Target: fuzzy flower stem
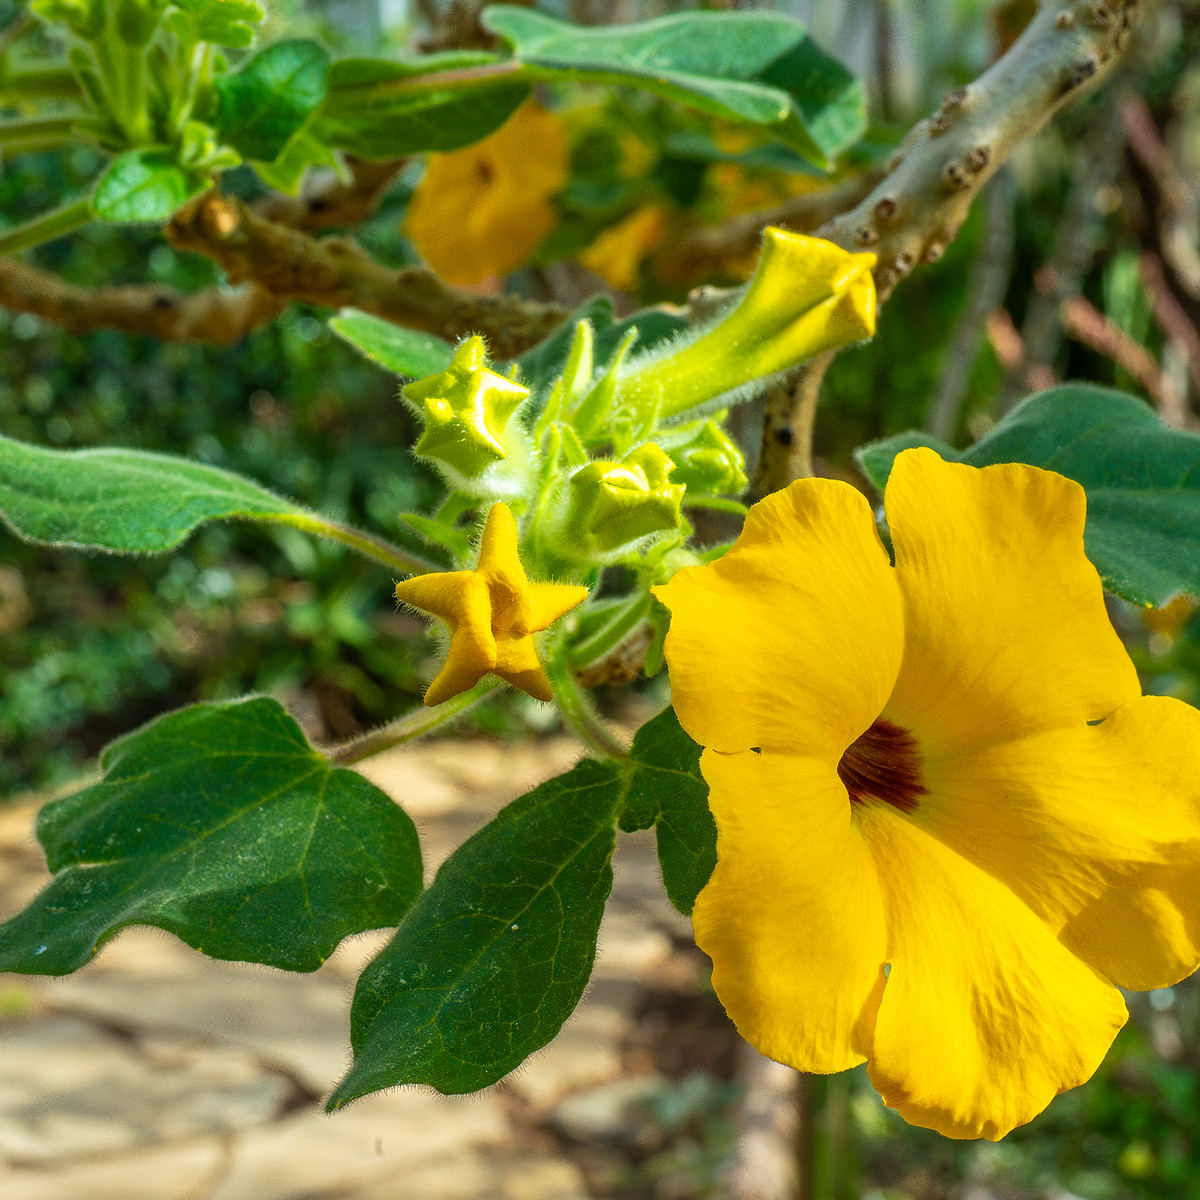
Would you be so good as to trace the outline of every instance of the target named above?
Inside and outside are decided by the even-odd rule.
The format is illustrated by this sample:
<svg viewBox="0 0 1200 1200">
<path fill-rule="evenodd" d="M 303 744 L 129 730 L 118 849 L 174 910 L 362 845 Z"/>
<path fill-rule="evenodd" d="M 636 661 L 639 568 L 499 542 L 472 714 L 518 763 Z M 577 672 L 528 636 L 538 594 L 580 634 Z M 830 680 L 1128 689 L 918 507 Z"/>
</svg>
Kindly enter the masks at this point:
<svg viewBox="0 0 1200 1200">
<path fill-rule="evenodd" d="M 393 722 L 326 751 L 326 757 L 332 762 L 343 766 L 355 764 L 382 752 L 420 737 L 461 714 L 498 690 L 501 685 L 493 680 L 486 680 L 433 708 L 418 708 Z"/>
<path fill-rule="evenodd" d="M 602 757 L 624 759 L 628 751 L 627 746 L 609 730 L 599 715 L 587 694 L 578 683 L 570 666 L 563 655 L 561 645 L 555 645 L 548 654 L 544 666 L 555 700 L 566 723 L 585 746 Z"/>
</svg>

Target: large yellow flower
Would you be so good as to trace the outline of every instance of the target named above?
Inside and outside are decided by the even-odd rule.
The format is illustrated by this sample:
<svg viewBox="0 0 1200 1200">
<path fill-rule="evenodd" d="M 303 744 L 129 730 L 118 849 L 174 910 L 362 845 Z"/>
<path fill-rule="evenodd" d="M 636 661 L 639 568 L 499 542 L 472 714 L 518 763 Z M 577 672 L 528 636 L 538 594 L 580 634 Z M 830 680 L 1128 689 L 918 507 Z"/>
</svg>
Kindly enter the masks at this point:
<svg viewBox="0 0 1200 1200">
<path fill-rule="evenodd" d="M 685 729 L 706 748 L 701 761 L 718 830 L 718 863 L 693 912 L 697 941 L 714 961 L 714 987 L 744 1036 L 767 1055 L 807 1071 L 835 1072 L 868 1060 L 872 1082 L 905 1119 L 951 1136 L 999 1138 L 1094 1073 L 1127 1013 L 1114 985 L 1144 990 L 1177 982 L 1200 964 L 1200 712 L 1170 698 L 1142 697 L 1134 669 L 1107 618 L 1098 576 L 1083 554 L 1085 496 L 1078 484 L 1023 464 L 974 469 L 913 449 L 897 458 L 885 499 L 896 559 L 892 567 L 864 497 L 840 481 L 804 480 L 754 506 L 738 544 L 716 564 L 684 570 L 657 593 L 673 612 L 666 648 L 676 710 Z"/>
</svg>

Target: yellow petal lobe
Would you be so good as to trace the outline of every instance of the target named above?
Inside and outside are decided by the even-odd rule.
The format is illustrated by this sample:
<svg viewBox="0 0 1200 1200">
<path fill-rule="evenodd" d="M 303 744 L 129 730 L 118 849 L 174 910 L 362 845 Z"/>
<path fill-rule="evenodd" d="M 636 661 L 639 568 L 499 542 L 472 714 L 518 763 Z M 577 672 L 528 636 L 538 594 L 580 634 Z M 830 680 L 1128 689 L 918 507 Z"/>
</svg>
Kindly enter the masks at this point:
<svg viewBox="0 0 1200 1200">
<path fill-rule="evenodd" d="M 582 586 L 530 583 L 520 560 L 518 527 L 511 512 L 502 502 L 491 507 L 483 532 L 476 570 L 428 574 L 396 584 L 396 598 L 443 620 L 452 632 L 447 660 L 425 694 L 425 704 L 432 707 L 475 685 L 484 674 L 493 673 L 539 700 L 550 701 L 551 689 L 540 663 L 532 634 L 543 630 L 588 597 L 588 589 Z"/>
<path fill-rule="evenodd" d="M 726 756 L 707 749 L 700 760 L 718 833 L 717 866 L 695 903 L 693 919 L 697 943 L 713 960 L 713 986 L 742 1035 L 766 1055 L 805 1071 L 834 1072 L 862 1063 L 869 1054 L 875 1010 L 884 981 L 885 935 L 883 907 L 874 863 L 852 819 L 846 791 L 829 765 L 810 758 L 746 751 Z"/>
<path fill-rule="evenodd" d="M 1147 696 L 1124 706 L 1099 725 L 1052 731 L 925 761 L 925 776 L 934 798 L 912 817 L 947 846 L 989 872 L 1019 896 L 1075 954 L 1121 987 L 1144 990 L 1172 985 L 1200 967 L 1200 782 L 1194 765 L 1200 761 L 1200 711 L 1174 698 Z"/>
<path fill-rule="evenodd" d="M 998 1139 L 1035 1116 L 1060 1092 L 1083 1083 L 1095 1071 L 1127 1016 L 1120 994 L 1059 943 L 1049 928 L 1005 886 L 945 847 L 888 805 L 868 804 L 855 812 L 876 863 L 888 922 L 887 957 L 891 967 L 876 1019 L 869 1075 L 885 1102 L 911 1123 L 931 1128 L 949 1137 Z"/>
<path fill-rule="evenodd" d="M 666 646 L 676 712 L 686 732 L 703 745 L 727 752 L 758 748 L 821 758 L 833 767 L 845 749 L 872 724 L 892 690 L 902 653 L 903 627 L 899 589 L 866 499 L 850 485 L 828 480 L 802 480 L 754 505 L 736 545 L 713 565 L 683 570 L 653 592 L 673 613 Z"/>
<path fill-rule="evenodd" d="M 980 468 L 944 462 L 933 450 L 915 449 L 898 456 L 886 489 L 885 503 L 905 605 L 905 659 L 887 715 L 929 745 L 954 747 L 1008 740 L 1028 733 L 1101 719 L 1141 693 L 1136 672 L 1108 618 L 1099 577 L 1084 553 L 1085 494 L 1078 484 L 1059 475 L 1018 463 Z"/>
</svg>

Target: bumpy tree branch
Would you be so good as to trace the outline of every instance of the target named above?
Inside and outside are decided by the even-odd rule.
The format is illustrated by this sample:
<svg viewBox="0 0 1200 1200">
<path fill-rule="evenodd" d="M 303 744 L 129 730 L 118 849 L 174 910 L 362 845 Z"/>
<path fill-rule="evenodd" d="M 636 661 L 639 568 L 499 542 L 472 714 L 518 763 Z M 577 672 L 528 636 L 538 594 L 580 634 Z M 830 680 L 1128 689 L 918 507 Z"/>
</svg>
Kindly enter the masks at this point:
<svg viewBox="0 0 1200 1200">
<path fill-rule="evenodd" d="M 446 283 L 425 267 L 407 267 L 398 271 L 380 264 L 349 239 L 336 237 L 317 240 L 304 233 L 259 217 L 237 199 L 209 192 L 178 211 L 166 228 L 167 238 L 178 248 L 200 252 L 218 263 L 232 282 L 251 282 L 277 297 L 337 307 L 349 304 L 397 323 L 452 338 L 472 333 L 484 333 L 496 358 L 509 358 L 539 341 L 569 314 L 559 306 L 502 295 L 477 295 Z"/>
<path fill-rule="evenodd" d="M 30 312 L 79 336 L 105 327 L 131 334 L 147 334 L 163 341 L 202 341 L 225 345 L 239 341 L 248 333 L 278 317 L 287 302 L 253 286 L 232 293 L 215 287 L 185 294 L 170 288 L 140 285 L 87 288 L 67 283 L 57 276 L 17 260 L 0 258 L 0 306 L 15 312 Z"/>
<path fill-rule="evenodd" d="M 0 258 L 0 306 L 16 312 L 30 312 L 79 336 L 106 327 L 132 334 L 143 333 L 164 341 L 205 342 L 221 345 L 232 344 L 276 318 L 288 304 L 287 296 L 277 296 L 252 284 L 236 291 L 211 286 L 189 294 L 160 285 L 133 285 L 92 289 L 69 284 L 57 276 L 13 258 Z M 376 162 L 347 156 L 350 178 L 346 181 L 329 172 L 319 174 L 295 197 L 271 192 L 256 203 L 256 210 L 271 220 L 307 230 L 359 224 L 371 214 L 406 160 L 398 159 Z"/>
<path fill-rule="evenodd" d="M 914 126 L 888 165 L 887 175 L 856 205 L 816 231 L 849 250 L 871 250 L 879 257 L 874 273 L 881 304 L 900 281 L 919 264 L 934 263 L 957 234 L 977 194 L 1019 144 L 1042 128 L 1055 113 L 1110 74 L 1126 48 L 1141 7 L 1139 0 L 1060 0 L 1042 4 L 1032 21 L 1007 52 L 973 83 L 949 94 L 937 113 Z M 777 489 L 799 476 L 792 409 L 782 406 L 777 411 L 767 408 L 759 470 L 753 489 L 758 495 Z"/>
<path fill-rule="evenodd" d="M 292 196 L 279 192 L 271 192 L 254 203 L 254 211 L 265 219 L 309 232 L 333 228 L 347 228 L 359 225 L 374 213 L 384 194 L 408 161 L 404 158 L 374 161 L 347 154 L 345 160 L 350 177 L 342 180 L 330 169 L 313 172 L 305 180 L 298 195 Z"/>
</svg>

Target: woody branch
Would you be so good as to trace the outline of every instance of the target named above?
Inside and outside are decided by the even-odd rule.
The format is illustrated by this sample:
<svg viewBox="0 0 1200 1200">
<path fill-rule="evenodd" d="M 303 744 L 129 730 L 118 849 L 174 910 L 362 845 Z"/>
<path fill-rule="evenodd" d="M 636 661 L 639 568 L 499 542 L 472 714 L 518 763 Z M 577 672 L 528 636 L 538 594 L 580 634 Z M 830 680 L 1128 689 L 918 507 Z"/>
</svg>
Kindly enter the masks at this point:
<svg viewBox="0 0 1200 1200">
<path fill-rule="evenodd" d="M 935 263 L 958 232 L 976 196 L 1018 145 L 1041 129 L 1055 113 L 1110 75 L 1126 48 L 1142 7 L 1138 0 L 1069 0 L 1042 4 L 1029 25 L 1008 51 L 974 82 L 949 94 L 937 112 L 915 124 L 887 166 L 887 174 L 855 206 L 822 225 L 816 232 L 849 250 L 871 250 L 879 257 L 873 274 L 881 306 L 904 277 L 920 264 Z M 811 444 L 799 433 L 810 428 L 820 382 L 833 356 L 824 356 L 800 369 L 790 389 L 775 389 L 766 403 L 762 449 L 751 493 L 763 496 L 810 472 Z"/>
</svg>

